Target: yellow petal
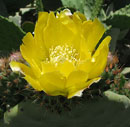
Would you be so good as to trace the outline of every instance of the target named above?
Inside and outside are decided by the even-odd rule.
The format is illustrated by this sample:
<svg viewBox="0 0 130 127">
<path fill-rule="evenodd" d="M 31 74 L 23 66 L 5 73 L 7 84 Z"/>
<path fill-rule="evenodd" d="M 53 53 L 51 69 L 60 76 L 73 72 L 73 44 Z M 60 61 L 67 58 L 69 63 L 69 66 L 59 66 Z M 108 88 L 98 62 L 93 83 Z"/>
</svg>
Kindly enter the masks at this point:
<svg viewBox="0 0 130 127">
<path fill-rule="evenodd" d="M 34 33 L 34 37 L 36 38 L 38 45 L 43 46 L 43 40 L 44 42 L 43 37 L 43 31 L 47 24 L 48 16 L 49 14 L 46 12 L 39 12 L 38 17 L 38 22 L 37 20 Z"/>
<path fill-rule="evenodd" d="M 80 19 L 81 16 L 84 20 L 85 17 L 83 18 L 81 13 L 77 12 L 75 12 L 73 16 L 70 11 L 71 10 L 66 9 L 62 11 L 58 14 L 58 18 L 62 24 L 63 24 L 70 30 L 71 30 L 74 35 L 73 34 L 74 37 L 72 41 L 72 43 L 73 47 L 77 49 L 78 50 L 79 50 L 81 38 L 80 34 L 81 32 L 81 25 L 82 19 Z"/>
<path fill-rule="evenodd" d="M 96 18 L 93 22 L 89 20 L 90 21 L 86 21 L 84 22 L 82 27 L 83 31 L 84 38 L 86 39 L 86 45 L 90 52 L 94 51 L 95 48 L 97 44 L 101 38 L 104 32 L 105 32 L 105 28 L 104 27 L 102 23 L 101 25 L 101 22 L 97 19 Z"/>
<path fill-rule="evenodd" d="M 59 13 L 57 13 L 57 17 L 60 21 L 63 25 L 64 24 L 69 30 L 71 30 L 75 35 L 78 31 L 76 24 L 77 25 L 74 21 L 73 22 L 72 15 L 69 9 L 66 9 L 64 10 Z"/>
<path fill-rule="evenodd" d="M 39 91 L 43 90 L 42 89 L 42 88 L 39 83 L 36 77 L 36 76 L 31 68 L 23 64 L 18 62 L 12 61 L 10 64 L 11 69 L 14 71 L 18 72 L 18 71 L 24 74 L 26 76 L 24 77 L 30 84 L 30 86 L 31 84 L 33 88 Z"/>
<path fill-rule="evenodd" d="M 48 16 L 49 15 L 48 12 L 39 12 L 38 17 L 38 21 L 36 23 L 34 34 L 34 35 L 41 43 L 43 40 L 43 33 L 42 35 L 44 28 L 45 28 L 47 24 Z"/>
<path fill-rule="evenodd" d="M 72 71 L 74 72 L 70 73 L 70 75 L 69 75 L 67 80 L 66 89 L 68 89 L 68 90 L 74 87 L 74 88 L 78 89 L 78 88 L 82 87 L 82 85 L 80 86 L 75 85 L 86 81 L 87 81 L 88 77 L 88 74 L 86 72 L 82 71 Z"/>
<path fill-rule="evenodd" d="M 44 58 L 43 54 L 39 52 L 41 50 L 37 47 L 39 46 L 36 46 L 35 41 L 31 33 L 30 32 L 25 35 L 27 36 L 24 36 L 23 41 L 24 43 L 20 46 L 20 50 L 22 55 L 26 61 L 30 64 L 32 63 L 32 59 L 33 60 L 40 66 L 39 61 Z"/>
<path fill-rule="evenodd" d="M 99 57 L 99 55 L 104 54 L 102 53 L 102 49 L 104 52 L 106 51 L 107 54 L 109 50 L 109 44 L 111 40 L 111 37 L 110 36 L 107 36 L 101 43 L 98 47 L 93 56 L 94 58 Z M 103 50 L 104 49 L 104 50 Z M 106 50 L 105 50 L 106 49 Z"/>
<path fill-rule="evenodd" d="M 73 71 L 74 71 L 75 67 L 73 64 L 73 63 L 66 61 L 62 63 L 57 63 L 57 65 L 53 64 L 55 63 L 47 62 L 42 62 L 42 72 L 43 74 L 48 72 L 59 71 L 63 76 L 68 77 L 69 74 Z"/>
<path fill-rule="evenodd" d="M 81 37 L 80 50 L 80 60 L 87 60 L 91 58 L 91 56 L 92 52 L 90 52 L 88 46 L 87 45 L 84 37 Z"/>
<path fill-rule="evenodd" d="M 75 88 L 70 89 L 69 93 L 67 97 L 69 99 L 75 96 L 81 96 L 83 91 L 87 88 L 89 88 L 90 85 L 99 81 L 100 79 L 100 77 L 96 77 L 98 78 L 95 78 L 86 82 L 83 82 L 79 84 L 76 84 L 76 86 L 82 86 L 80 89 L 78 88 L 79 89 Z"/>
<path fill-rule="evenodd" d="M 40 91 L 44 89 L 40 86 L 40 85 L 39 81 L 36 79 L 32 78 L 32 76 L 27 75 L 24 77 L 35 90 Z"/>
<path fill-rule="evenodd" d="M 42 67 L 40 69 L 38 65 L 40 65 L 41 67 L 41 63 L 37 64 L 35 60 L 32 59 L 30 66 L 38 79 L 41 75 L 42 71 Z"/>
<path fill-rule="evenodd" d="M 10 68 L 11 66 L 12 71 L 16 72 L 20 72 L 24 74 L 25 75 L 30 75 L 31 77 L 35 77 L 35 76 L 31 68 L 21 63 L 15 61 L 11 61 L 10 64 Z"/>
<path fill-rule="evenodd" d="M 44 62 L 40 63 L 42 64 L 42 73 L 44 74 L 48 72 L 58 71 L 57 70 L 57 69 L 53 63 L 49 62 Z"/>
<path fill-rule="evenodd" d="M 23 43 L 20 47 L 21 52 L 23 57 L 24 57 L 25 60 L 30 61 L 30 58 L 34 58 L 34 46 L 35 46 L 33 37 L 31 33 L 29 32 L 24 36 L 23 41 Z"/>
<path fill-rule="evenodd" d="M 62 20 L 63 19 L 64 21 L 64 18 L 67 19 L 65 18 L 70 19 L 68 21 L 66 20 L 65 19 L 66 23 L 65 24 L 69 22 L 70 21 L 72 14 L 70 10 L 68 9 L 64 9 L 64 10 L 59 13 L 59 11 L 56 15 L 56 18 L 58 18 Z M 68 17 L 69 18 L 67 18 L 67 17 Z"/>
<path fill-rule="evenodd" d="M 54 47 L 58 45 L 63 45 L 65 44 L 72 45 L 72 41 L 74 37 L 74 35 L 72 31 L 68 29 L 65 25 L 62 24 L 58 18 L 57 19 L 52 11 L 49 15 L 47 25 L 45 29 L 44 30 L 44 38 L 45 44 L 47 48 L 48 49 L 52 47 L 52 46 Z"/>
<path fill-rule="evenodd" d="M 48 16 L 49 14 L 46 12 L 39 12 L 38 17 L 38 22 L 37 20 L 34 33 L 34 37 L 36 45 L 35 50 L 38 46 L 38 50 L 37 51 L 39 54 L 40 56 L 42 53 L 42 59 L 43 59 L 48 56 L 48 54 L 47 50 L 45 46 L 43 37 L 44 35 L 43 34 L 44 28 L 45 28 L 47 24 Z"/>
<path fill-rule="evenodd" d="M 79 35 L 81 33 L 82 29 L 82 22 L 83 22 L 81 18 L 78 13 L 79 12 L 75 12 L 72 17 L 73 21 L 76 25 L 76 27 L 79 32 Z"/>
<path fill-rule="evenodd" d="M 66 81 L 65 77 L 64 77 L 58 72 L 48 72 L 50 73 L 43 74 L 39 80 L 40 81 L 40 85 L 42 86 L 44 92 L 45 92 L 49 95 L 55 96 L 60 95 L 66 96 L 67 92 L 66 94 L 65 88 L 65 85 Z"/>
<path fill-rule="evenodd" d="M 84 60 L 79 62 L 77 68 L 79 70 L 87 72 L 89 74 L 90 73 L 93 68 L 94 70 L 93 64 L 91 60 L 92 59 L 87 59 L 89 60 Z"/>
<path fill-rule="evenodd" d="M 78 96 L 80 94 L 81 96 L 81 90 L 83 90 L 85 86 L 86 87 L 87 87 L 85 83 L 86 82 L 88 78 L 88 74 L 86 72 L 80 71 L 73 71 L 69 76 L 67 80 L 66 89 L 66 90 L 68 93 L 67 98 L 70 98 L 75 95 L 76 97 L 78 92 Z"/>
<path fill-rule="evenodd" d="M 93 68 L 90 73 L 89 76 L 90 80 L 92 78 L 98 77 L 97 76 L 101 75 L 101 74 L 104 70 L 107 62 L 107 58 L 109 50 L 109 46 L 108 46 L 110 42 L 111 38 L 110 36 L 107 36 L 102 42 L 99 46 L 95 53 L 94 54 L 92 58 L 92 64 Z"/>
<path fill-rule="evenodd" d="M 87 20 L 85 16 L 86 15 L 81 14 L 83 13 L 78 12 L 74 12 L 74 15 L 83 22 Z"/>
<path fill-rule="evenodd" d="M 108 46 L 110 42 L 111 38 L 110 36 L 109 36 L 105 38 L 99 46 L 95 53 L 94 54 L 92 58 L 93 59 L 90 59 L 83 61 L 79 63 L 77 68 L 80 70 L 87 72 L 89 75 L 89 79 L 95 78 L 101 75 L 101 74 L 104 70 L 106 65 L 108 52 L 109 52 L 109 48 Z"/>
<path fill-rule="evenodd" d="M 79 12 L 74 12 L 73 14 L 73 18 L 72 16 L 74 22 L 77 24 L 77 28 L 79 26 L 80 29 L 82 22 L 86 21 L 87 20 L 85 16 Z"/>
<path fill-rule="evenodd" d="M 58 67 L 57 65 L 57 70 L 59 70 L 61 74 L 62 74 L 67 78 L 71 72 L 75 70 L 75 67 L 72 62 L 65 61 L 64 63 L 59 63 Z"/>
<path fill-rule="evenodd" d="M 46 12 L 40 12 L 39 15 L 39 17 L 35 27 L 34 38 L 30 32 L 26 34 L 26 37 L 25 35 L 23 39 L 23 43 L 20 47 L 20 48 L 22 55 L 26 61 L 27 60 L 30 64 L 32 59 L 35 60 L 36 63 L 39 64 L 39 61 L 44 60 L 48 55 L 48 53 L 45 47 L 45 45 L 43 39 L 43 30 L 46 25 L 46 24 L 48 17 L 48 13 Z"/>
</svg>

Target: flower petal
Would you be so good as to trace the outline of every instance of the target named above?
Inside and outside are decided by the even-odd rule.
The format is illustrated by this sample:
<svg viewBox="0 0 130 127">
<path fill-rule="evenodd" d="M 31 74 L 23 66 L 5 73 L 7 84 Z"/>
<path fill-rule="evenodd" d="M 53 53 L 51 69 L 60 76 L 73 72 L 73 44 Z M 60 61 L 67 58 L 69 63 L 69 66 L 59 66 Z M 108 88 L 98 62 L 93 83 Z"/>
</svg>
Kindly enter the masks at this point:
<svg viewBox="0 0 130 127">
<path fill-rule="evenodd" d="M 45 27 L 46 27 L 48 19 L 48 14 L 49 16 L 48 12 L 39 12 L 38 17 L 38 21 L 36 23 L 34 34 L 35 44 L 36 42 L 36 47 L 38 47 L 37 53 L 38 51 L 40 56 L 41 53 L 42 55 L 42 59 L 43 59 L 48 56 L 48 53 L 44 43 L 43 32 Z"/>
<path fill-rule="evenodd" d="M 66 61 L 63 63 L 59 63 L 59 66 L 58 64 L 57 68 L 60 72 L 62 74 L 67 78 L 71 72 L 75 70 L 75 65 L 74 67 L 73 63 Z"/>
<path fill-rule="evenodd" d="M 95 78 L 86 82 L 80 83 L 81 84 L 76 84 L 76 86 L 83 86 L 79 89 L 76 88 L 70 89 L 69 93 L 67 97 L 69 99 L 75 96 L 82 96 L 82 92 L 87 88 L 89 88 L 90 85 L 97 82 L 102 78 L 99 77 Z"/>
<path fill-rule="evenodd" d="M 23 39 L 24 44 L 21 45 L 20 48 L 22 55 L 24 58 L 25 59 L 30 63 L 31 63 L 31 59 L 34 59 L 38 65 L 39 61 L 44 60 L 47 56 L 48 58 L 48 53 L 45 46 L 43 38 L 43 34 L 42 34 L 45 27 L 47 23 L 48 17 L 48 13 L 46 12 L 40 12 L 38 18 L 38 20 L 36 24 L 34 34 L 34 38 L 30 32 L 26 34 L 26 35 Z"/>
<path fill-rule="evenodd" d="M 65 88 L 66 78 L 62 76 L 59 72 L 48 72 L 50 73 L 43 74 L 39 80 L 40 81 L 40 85 L 42 86 L 44 92 L 45 92 L 49 95 L 55 96 L 60 95 L 66 96 L 67 92 L 66 94 Z"/>
<path fill-rule="evenodd" d="M 43 62 L 41 63 L 42 65 L 42 73 L 44 74 L 50 72 L 57 71 L 57 69 L 53 63 L 49 62 Z"/>
<path fill-rule="evenodd" d="M 110 42 L 111 38 L 110 36 L 107 36 L 102 42 L 99 46 L 95 53 L 94 54 L 92 58 L 93 65 L 92 63 L 93 67 L 93 68 L 90 73 L 89 76 L 90 80 L 92 78 L 98 77 L 97 76 L 101 75 L 101 74 L 104 70 L 107 62 L 107 58 L 109 50 L 109 46 L 108 46 Z"/>
<path fill-rule="evenodd" d="M 74 22 L 75 22 L 78 29 L 81 30 L 82 22 L 86 20 L 85 15 L 84 18 L 80 12 L 77 12 L 73 13 L 73 14 L 72 18 Z"/>
<path fill-rule="evenodd" d="M 89 74 L 93 68 L 93 64 L 92 66 L 93 62 L 92 64 L 91 59 L 87 59 L 89 60 L 84 60 L 79 62 L 77 68 L 79 70 L 87 72 Z"/>
<path fill-rule="evenodd" d="M 101 25 L 101 22 L 97 19 L 96 18 L 93 22 L 90 20 L 84 22 L 82 27 L 83 31 L 84 38 L 86 39 L 86 47 L 90 50 L 88 51 L 93 52 L 97 44 L 101 38 L 104 32 L 105 32 L 105 28 L 104 27 L 102 23 Z"/>
<path fill-rule="evenodd" d="M 31 61 L 30 57 L 31 58 L 34 58 L 34 45 L 35 47 L 34 43 L 34 39 L 31 33 L 29 31 L 26 35 L 26 37 L 25 35 L 23 39 L 23 43 L 20 47 L 20 50 L 22 54 L 22 55 L 26 61 Z"/>
<path fill-rule="evenodd" d="M 86 72 L 82 71 L 74 71 L 71 73 L 70 74 L 68 77 L 67 81 L 66 88 L 69 88 L 73 86 L 75 87 L 75 84 L 79 84 L 79 83 L 87 81 L 88 77 L 88 74 Z M 80 85 L 79 87 L 81 87 Z"/>
<path fill-rule="evenodd" d="M 14 71 L 23 73 L 25 76 L 24 78 L 28 81 L 33 88 L 39 91 L 43 90 L 42 89 L 42 88 L 39 83 L 36 76 L 31 68 L 23 64 L 18 62 L 12 61 L 10 64 L 11 69 Z"/>
<path fill-rule="evenodd" d="M 43 41 L 43 34 L 42 34 L 45 27 L 46 27 L 48 19 L 49 14 L 46 12 L 39 12 L 38 19 L 38 20 L 35 27 L 34 36 L 37 40 L 38 41 L 40 41 L 38 43 L 42 43 Z M 41 45 L 43 44 L 39 44 Z"/>
<path fill-rule="evenodd" d="M 86 60 L 91 59 L 91 56 L 92 52 L 90 52 L 88 46 L 87 45 L 84 37 L 81 37 L 80 50 L 80 60 Z"/>
<path fill-rule="evenodd" d="M 12 71 L 16 72 L 20 72 L 25 75 L 28 75 L 32 77 L 36 77 L 35 76 L 32 70 L 32 69 L 24 64 L 14 61 L 12 61 L 10 62 L 10 66 L 12 70 Z"/>
<path fill-rule="evenodd" d="M 72 15 L 70 11 L 71 10 L 66 9 L 62 11 L 58 14 L 58 17 L 61 23 L 65 25 L 69 30 L 71 30 L 74 35 L 73 35 L 74 37 L 72 41 L 72 43 L 73 47 L 77 49 L 78 50 L 79 50 L 81 38 L 80 33 L 81 35 L 81 27 L 82 21 L 86 20 L 85 16 L 82 16 L 84 15 L 79 12 L 76 12 Z"/>
<path fill-rule="evenodd" d="M 111 37 L 109 36 L 105 38 L 99 46 L 98 48 L 92 57 L 92 59 L 89 59 L 85 61 L 83 61 L 79 63 L 77 68 L 80 70 L 87 72 L 89 75 L 89 79 L 95 78 L 99 76 L 104 70 L 106 65 L 108 52 L 109 52 L 109 48 L 108 45 L 111 39 Z"/>
<path fill-rule="evenodd" d="M 87 20 L 85 16 L 81 13 L 78 11 L 76 12 L 74 12 L 73 16 L 74 14 L 75 18 L 77 18 L 77 20 L 81 20 L 79 21 L 83 22 Z"/>
<path fill-rule="evenodd" d="M 47 25 L 44 31 L 44 36 L 45 44 L 47 48 L 48 49 L 52 47 L 52 46 L 55 47 L 55 46 L 67 44 L 67 45 L 75 47 L 75 44 L 76 42 L 72 44 L 73 39 L 74 41 L 75 36 L 73 32 L 60 21 L 60 19 L 56 18 L 53 12 L 52 11 L 49 15 Z"/>
<path fill-rule="evenodd" d="M 64 10 L 59 13 L 57 13 L 57 17 L 60 21 L 62 24 L 63 24 L 70 30 L 75 34 L 78 32 L 77 25 L 76 27 L 77 24 L 73 21 L 71 12 L 69 11 L 71 10 L 66 9 Z"/>
<path fill-rule="evenodd" d="M 35 90 L 40 91 L 44 89 L 40 86 L 40 85 L 39 81 L 36 79 L 32 78 L 32 76 L 27 75 L 23 78 L 26 79 L 29 83 Z"/>
<path fill-rule="evenodd" d="M 67 78 L 69 74 L 73 71 L 74 71 L 75 67 L 73 64 L 73 63 L 66 61 L 63 63 L 58 63 L 56 66 L 54 63 L 48 62 L 42 62 L 42 73 L 44 74 L 48 72 L 58 71 L 59 72 L 64 76 Z"/>
<path fill-rule="evenodd" d="M 30 32 L 25 35 L 27 36 L 24 36 L 23 41 L 24 43 L 20 46 L 20 50 L 22 55 L 27 62 L 31 65 L 32 61 L 32 60 L 36 62 L 39 67 L 41 67 L 41 65 L 39 64 L 42 59 L 44 59 L 44 53 L 41 51 L 40 46 L 39 46 L 36 44 L 34 39 L 31 33 Z"/>
<path fill-rule="evenodd" d="M 77 91 L 79 95 L 79 93 L 80 93 L 82 92 L 78 92 L 83 89 L 85 89 L 83 88 L 88 86 L 83 86 L 86 84 L 83 84 L 87 81 L 88 77 L 88 74 L 86 72 L 80 71 L 73 71 L 69 76 L 67 80 L 66 87 L 65 85 L 66 89 L 66 90 L 68 93 L 67 97 L 70 98 L 75 95 L 77 95 Z"/>
</svg>

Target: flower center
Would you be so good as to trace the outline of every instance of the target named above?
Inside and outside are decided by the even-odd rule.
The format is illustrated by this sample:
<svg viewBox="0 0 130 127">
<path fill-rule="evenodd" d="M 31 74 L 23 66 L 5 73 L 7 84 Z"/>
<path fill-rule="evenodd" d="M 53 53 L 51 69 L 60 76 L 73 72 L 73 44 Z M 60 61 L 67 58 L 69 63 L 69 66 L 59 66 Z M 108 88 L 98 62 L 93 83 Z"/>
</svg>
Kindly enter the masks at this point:
<svg viewBox="0 0 130 127">
<path fill-rule="evenodd" d="M 62 63 L 66 61 L 71 62 L 73 62 L 75 64 L 77 62 L 79 55 L 79 54 L 76 49 L 75 50 L 72 46 L 64 45 L 60 46 L 62 45 L 59 45 L 54 48 L 52 46 L 49 50 L 49 55 L 50 53 L 49 58 L 50 56 L 50 62 L 55 63 L 57 66 L 58 63 Z"/>
</svg>

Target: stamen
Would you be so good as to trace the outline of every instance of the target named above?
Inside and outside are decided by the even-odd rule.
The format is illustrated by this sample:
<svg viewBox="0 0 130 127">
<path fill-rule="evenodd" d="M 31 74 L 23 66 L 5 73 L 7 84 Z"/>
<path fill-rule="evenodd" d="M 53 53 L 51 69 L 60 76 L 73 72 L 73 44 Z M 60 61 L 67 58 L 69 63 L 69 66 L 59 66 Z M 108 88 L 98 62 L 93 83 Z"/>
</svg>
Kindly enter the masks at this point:
<svg viewBox="0 0 130 127">
<path fill-rule="evenodd" d="M 56 65 L 59 63 L 64 63 L 62 62 L 68 61 L 74 63 L 75 65 L 78 60 L 79 56 L 79 54 L 76 49 L 75 50 L 72 46 L 64 45 L 62 46 L 60 45 L 59 45 L 54 48 L 55 47 L 51 47 L 49 50 L 49 59 L 51 60 L 48 60 Z"/>
</svg>

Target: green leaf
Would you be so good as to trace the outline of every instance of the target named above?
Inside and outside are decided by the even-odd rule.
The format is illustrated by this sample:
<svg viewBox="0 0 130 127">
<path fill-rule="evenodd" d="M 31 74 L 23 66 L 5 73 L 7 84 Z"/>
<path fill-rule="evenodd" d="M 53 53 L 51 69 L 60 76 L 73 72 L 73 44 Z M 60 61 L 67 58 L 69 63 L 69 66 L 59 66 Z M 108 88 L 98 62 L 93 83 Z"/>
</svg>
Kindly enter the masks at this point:
<svg viewBox="0 0 130 127">
<path fill-rule="evenodd" d="M 3 1 L 4 0 L 0 0 L 0 15 L 4 16 L 8 16 L 7 9 Z"/>
<path fill-rule="evenodd" d="M 71 7 L 69 8 L 74 8 L 80 11 L 80 12 L 85 14 L 85 15 L 88 19 L 92 19 L 96 17 L 97 17 L 97 16 L 99 13 L 101 9 L 101 6 L 103 2 L 103 0 L 61 0 L 63 5 L 64 6 Z"/>
<path fill-rule="evenodd" d="M 127 34 L 128 34 L 129 30 L 128 28 L 126 29 L 125 29 L 121 31 L 120 32 L 118 39 L 119 40 L 120 40 L 124 39 Z"/>
<path fill-rule="evenodd" d="M 116 48 L 118 38 L 120 33 L 120 29 L 118 28 L 111 28 L 108 32 L 107 30 L 107 34 L 111 36 L 112 38 L 110 45 L 110 51 L 114 53 Z"/>
<path fill-rule="evenodd" d="M 17 49 L 15 50 L 19 49 L 19 47 L 22 41 L 22 39 L 25 34 L 22 29 L 17 26 L 12 22 L 8 20 L 8 19 L 1 16 L 0 17 L 0 50 L 3 51 L 12 51 L 12 49 Z"/>
<path fill-rule="evenodd" d="M 114 9 L 118 10 L 118 9 L 122 8 L 127 5 L 130 4 L 130 0 L 113 0 L 114 5 Z"/>
<path fill-rule="evenodd" d="M 107 17 L 106 21 L 105 21 L 107 25 L 112 25 L 112 27 L 116 27 L 121 29 L 125 29 L 130 28 L 130 4 L 126 6 L 125 7 L 118 10 L 112 13 Z"/>
</svg>

